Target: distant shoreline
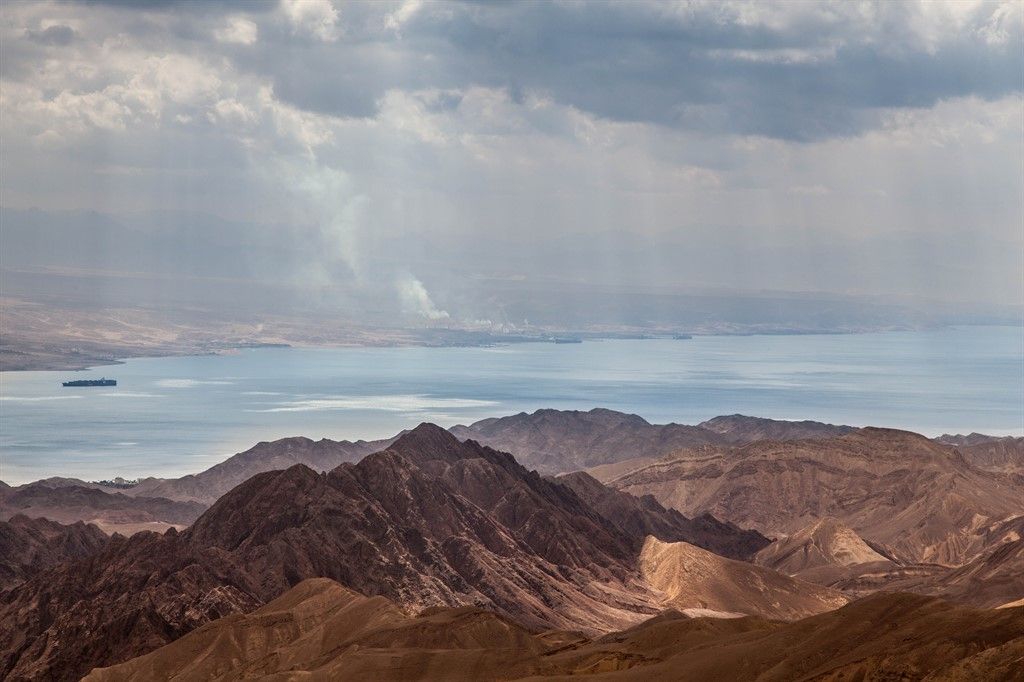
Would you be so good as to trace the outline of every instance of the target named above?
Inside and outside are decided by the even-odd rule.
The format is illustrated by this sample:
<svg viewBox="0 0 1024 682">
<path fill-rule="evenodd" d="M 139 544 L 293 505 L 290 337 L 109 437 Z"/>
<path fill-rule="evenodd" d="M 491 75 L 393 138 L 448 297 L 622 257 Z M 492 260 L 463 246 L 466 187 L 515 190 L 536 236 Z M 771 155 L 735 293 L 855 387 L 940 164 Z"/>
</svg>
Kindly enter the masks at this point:
<svg viewBox="0 0 1024 682">
<path fill-rule="evenodd" d="M 673 340 L 683 343 L 698 337 L 721 337 L 840 336 L 896 332 L 920 332 L 963 327 L 1014 327 L 1018 325 L 979 324 L 975 325 L 940 325 L 821 330 L 795 329 L 769 329 L 678 332 L 659 330 L 647 332 L 631 331 L 555 331 L 534 335 L 494 334 L 469 330 L 429 329 L 400 330 L 406 335 L 402 338 L 383 338 L 376 342 L 357 341 L 313 342 L 243 341 L 235 343 L 214 343 L 193 348 L 171 347 L 149 347 L 126 344 L 88 352 L 78 346 L 65 350 L 53 342 L 37 349 L 32 344 L 5 339 L 0 343 L 0 372 L 29 372 L 33 371 L 80 372 L 102 367 L 120 365 L 131 359 L 143 358 L 192 357 L 220 355 L 256 348 L 322 348 L 326 349 L 403 347 L 410 348 L 442 348 L 489 347 L 528 343 L 557 343 L 615 340 Z"/>
</svg>

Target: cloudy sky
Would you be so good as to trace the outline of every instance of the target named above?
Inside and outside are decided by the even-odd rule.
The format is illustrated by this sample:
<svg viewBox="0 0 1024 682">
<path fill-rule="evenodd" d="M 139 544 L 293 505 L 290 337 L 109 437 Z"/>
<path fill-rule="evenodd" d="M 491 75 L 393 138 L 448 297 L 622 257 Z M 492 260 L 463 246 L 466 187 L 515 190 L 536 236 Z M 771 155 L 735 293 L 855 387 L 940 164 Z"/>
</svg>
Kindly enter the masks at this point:
<svg viewBox="0 0 1024 682">
<path fill-rule="evenodd" d="M 1022 304 L 1024 4 L 968 2 L 801 3 L 659 2 L 452 3 L 303 0 L 257 3 L 117 0 L 80 3 L 5 3 L 0 10 L 0 136 L 3 148 L 0 206 L 15 213 L 34 208 L 62 217 L 66 230 L 89 230 L 73 217 L 91 211 L 131 221 L 164 210 L 213 217 L 273 251 L 301 254 L 280 276 L 314 288 L 346 282 L 390 290 L 396 303 L 425 317 L 441 315 L 432 298 L 476 277 L 660 287 L 712 287 L 902 295 L 997 303 Z M 191 240 L 170 242 L 188 260 Z M 237 258 L 251 257 L 240 243 Z"/>
</svg>

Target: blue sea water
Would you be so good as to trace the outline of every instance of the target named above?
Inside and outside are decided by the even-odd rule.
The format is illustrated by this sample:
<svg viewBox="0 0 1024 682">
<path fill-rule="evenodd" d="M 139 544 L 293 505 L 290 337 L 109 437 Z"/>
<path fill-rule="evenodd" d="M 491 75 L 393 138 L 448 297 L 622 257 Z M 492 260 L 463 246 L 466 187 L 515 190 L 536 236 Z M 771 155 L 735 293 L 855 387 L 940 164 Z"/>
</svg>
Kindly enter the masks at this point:
<svg viewBox="0 0 1024 682">
<path fill-rule="evenodd" d="M 346 439 L 386 437 L 425 420 L 445 426 L 541 408 L 584 409 L 600 406 L 639 414 L 653 422 L 696 423 L 720 414 L 739 414 L 904 428 L 930 435 L 975 431 L 999 435 L 1024 433 L 1024 330 L 1016 327 L 964 327 L 931 331 L 799 336 L 709 336 L 683 340 L 600 340 L 574 344 L 533 343 L 483 348 L 356 348 L 334 349 L 264 348 L 212 356 L 137 359 L 84 372 L 0 372 L 0 480 L 15 484 L 55 475 L 96 479 L 112 477 L 167 476 L 198 472 L 259 441 L 292 435 Z M 63 379 L 116 377 L 115 388 L 61 388 Z"/>
</svg>

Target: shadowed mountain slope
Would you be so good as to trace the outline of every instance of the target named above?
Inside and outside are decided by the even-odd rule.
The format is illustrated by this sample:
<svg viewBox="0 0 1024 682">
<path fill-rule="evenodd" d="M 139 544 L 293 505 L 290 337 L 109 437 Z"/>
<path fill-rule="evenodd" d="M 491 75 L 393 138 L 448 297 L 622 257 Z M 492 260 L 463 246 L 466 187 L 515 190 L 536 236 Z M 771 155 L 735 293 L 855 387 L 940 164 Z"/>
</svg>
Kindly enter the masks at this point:
<svg viewBox="0 0 1024 682">
<path fill-rule="evenodd" d="M 635 547 L 638 552 L 649 535 L 668 542 L 684 541 L 726 557 L 746 560 L 772 542 L 756 531 L 741 529 L 732 524 L 721 522 L 708 513 L 690 519 L 673 509 L 666 509 L 650 495 L 639 497 L 605 486 L 584 471 L 559 476 L 556 481 L 571 488 L 581 499 L 634 539 Z"/>
<path fill-rule="evenodd" d="M 234 615 L 213 622 L 177 641 L 116 667 L 94 670 L 86 682 L 136 682 L 158 680 L 233 680 L 248 676 L 271 679 L 476 680 L 491 679 L 598 680 L 639 680 L 784 681 L 858 679 L 1017 680 L 1024 651 L 1024 608 L 983 611 L 954 606 L 936 599 L 902 594 L 877 595 L 834 611 L 785 624 L 749 617 L 729 620 L 687 617 L 670 610 L 633 627 L 592 640 L 564 632 L 532 633 L 492 613 L 469 607 L 433 610 L 416 616 L 407 615 L 386 598 L 364 597 L 327 580 L 307 580 L 248 616 Z"/>
<path fill-rule="evenodd" d="M 0 521 L 0 592 L 15 587 L 34 575 L 65 561 L 83 558 L 98 552 L 109 539 L 98 527 L 80 522 L 70 525 L 64 525 L 45 519 L 34 519 L 21 515 L 16 515 L 8 521 Z"/>
</svg>

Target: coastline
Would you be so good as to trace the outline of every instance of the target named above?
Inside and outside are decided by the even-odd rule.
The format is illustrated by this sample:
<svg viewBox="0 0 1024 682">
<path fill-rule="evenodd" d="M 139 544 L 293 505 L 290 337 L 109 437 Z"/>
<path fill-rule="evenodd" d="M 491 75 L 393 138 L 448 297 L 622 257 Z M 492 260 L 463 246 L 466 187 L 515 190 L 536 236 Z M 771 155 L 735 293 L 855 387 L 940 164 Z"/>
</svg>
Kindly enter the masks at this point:
<svg viewBox="0 0 1024 682">
<path fill-rule="evenodd" d="M 368 348 L 413 347 L 434 348 L 489 347 L 526 343 L 572 343 L 607 340 L 674 340 L 683 343 L 696 337 L 809 336 L 855 335 L 872 333 L 921 331 L 955 327 L 960 325 L 939 325 L 917 326 L 907 325 L 837 329 L 778 328 L 683 330 L 545 330 L 530 334 L 498 334 L 473 330 L 439 328 L 390 330 L 376 337 L 328 341 L 290 340 L 247 340 L 158 345 L 109 343 L 93 349 L 82 348 L 96 343 L 83 344 L 67 347 L 58 340 L 36 343 L 32 341 L 5 339 L 0 342 L 0 373 L 42 371 L 80 372 L 100 367 L 122 365 L 127 359 L 217 355 L 253 348 L 275 347 L 314 348 Z M 370 330 L 368 334 L 379 334 L 379 330 Z M 973 326 L 1001 326 L 997 325 L 968 325 Z"/>
</svg>

